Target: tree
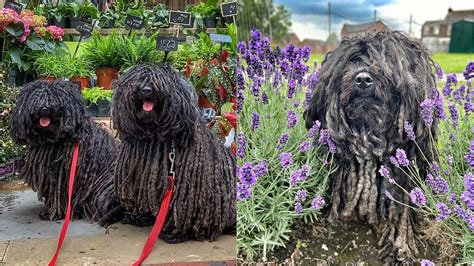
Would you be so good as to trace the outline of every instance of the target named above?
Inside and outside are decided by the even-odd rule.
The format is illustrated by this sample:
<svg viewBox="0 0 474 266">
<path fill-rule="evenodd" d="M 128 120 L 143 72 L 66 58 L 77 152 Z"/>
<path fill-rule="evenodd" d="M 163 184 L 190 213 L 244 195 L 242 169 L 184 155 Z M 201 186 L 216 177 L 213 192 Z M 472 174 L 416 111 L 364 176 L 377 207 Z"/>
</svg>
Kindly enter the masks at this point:
<svg viewBox="0 0 474 266">
<path fill-rule="evenodd" d="M 237 18 L 238 30 L 238 37 L 239 41 L 248 41 L 250 37 L 250 31 L 255 28 L 261 31 L 266 36 L 271 37 L 273 42 L 280 42 L 288 33 L 291 26 L 291 14 L 287 11 L 283 5 L 274 6 L 273 0 L 262 0 L 258 1 L 252 0 L 241 0 L 239 3 L 239 9 Z"/>
</svg>

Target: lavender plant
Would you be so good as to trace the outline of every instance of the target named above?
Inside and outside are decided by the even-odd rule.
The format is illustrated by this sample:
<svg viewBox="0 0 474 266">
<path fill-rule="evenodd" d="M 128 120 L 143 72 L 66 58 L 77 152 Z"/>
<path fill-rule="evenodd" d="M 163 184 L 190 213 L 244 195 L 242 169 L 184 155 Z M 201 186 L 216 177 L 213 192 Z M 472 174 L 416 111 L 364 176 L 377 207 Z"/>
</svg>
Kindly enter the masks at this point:
<svg viewBox="0 0 474 266">
<path fill-rule="evenodd" d="M 435 115 L 440 119 L 438 140 L 430 139 L 437 142 L 433 147 L 437 147 L 434 153 L 434 158 L 423 157 L 430 166 L 425 176 L 420 176 L 420 172 L 415 161 L 409 161 L 406 157 L 405 151 L 398 149 L 390 161 L 394 165 L 419 186 L 410 191 L 404 191 L 411 199 L 411 207 L 425 214 L 427 218 L 434 222 L 432 226 L 443 229 L 437 231 L 447 237 L 450 241 L 457 248 L 459 263 L 471 263 L 474 259 L 474 169 L 474 105 L 473 106 L 474 92 L 471 81 L 474 77 L 474 62 L 469 62 L 464 73 L 465 81 L 458 81 L 456 74 L 447 74 L 445 83 L 438 81 L 438 89 L 434 88 L 431 98 L 424 100 L 421 104 L 423 120 L 426 126 L 431 126 Z M 382 166 L 379 171 L 382 176 L 389 179 L 391 183 L 396 184 L 396 189 L 404 190 L 395 181 L 386 167 Z M 406 120 L 404 130 L 410 140 L 417 143 L 411 122 Z M 439 66 L 437 71 L 440 81 L 444 73 Z M 393 191 L 385 191 L 392 200 L 398 201 L 391 196 Z M 441 250 L 446 250 L 442 243 Z"/>
<path fill-rule="evenodd" d="M 307 105 L 306 92 L 317 80 L 317 72 L 309 72 L 308 62 L 310 53 L 309 48 L 297 48 L 290 44 L 283 49 L 270 47 L 270 41 L 259 32 L 253 29 L 249 43 L 238 43 L 239 65 L 237 72 L 237 111 L 239 115 L 239 125 L 237 137 L 238 174 L 239 180 L 237 185 L 238 201 L 238 223 L 237 243 L 240 257 L 249 261 L 257 259 L 266 261 L 269 253 L 276 247 L 284 247 L 290 235 L 292 226 L 297 219 L 302 219 L 307 222 L 314 221 L 325 204 L 324 198 L 328 183 L 328 176 L 336 169 L 331 163 L 334 143 L 321 127 L 317 120 L 308 134 L 301 116 Z"/>
</svg>

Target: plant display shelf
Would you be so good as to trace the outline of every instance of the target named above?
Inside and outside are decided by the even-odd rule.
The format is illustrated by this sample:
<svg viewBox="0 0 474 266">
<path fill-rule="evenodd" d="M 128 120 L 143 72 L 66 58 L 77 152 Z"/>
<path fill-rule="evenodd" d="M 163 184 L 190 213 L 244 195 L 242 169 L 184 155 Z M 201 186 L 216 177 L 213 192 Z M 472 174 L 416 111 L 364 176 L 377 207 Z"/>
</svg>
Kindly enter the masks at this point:
<svg viewBox="0 0 474 266">
<path fill-rule="evenodd" d="M 116 33 L 121 35 L 125 35 L 129 33 L 129 30 L 122 28 L 114 28 L 110 29 L 95 29 L 96 32 L 102 35 L 109 35 L 113 33 Z M 176 34 L 177 28 L 162 28 L 154 31 L 154 32 L 151 31 L 147 32 L 151 34 L 157 32 L 158 32 L 162 34 L 169 35 L 171 35 Z M 62 30 L 64 30 L 64 34 L 67 35 L 80 35 L 80 33 L 75 29 L 70 28 L 66 28 Z M 216 29 L 214 28 L 209 28 L 205 30 L 208 33 L 216 33 Z M 138 34 L 147 33 L 145 30 L 135 30 L 134 32 Z M 194 28 L 189 28 L 185 29 L 190 31 L 194 32 L 198 29 Z"/>
</svg>

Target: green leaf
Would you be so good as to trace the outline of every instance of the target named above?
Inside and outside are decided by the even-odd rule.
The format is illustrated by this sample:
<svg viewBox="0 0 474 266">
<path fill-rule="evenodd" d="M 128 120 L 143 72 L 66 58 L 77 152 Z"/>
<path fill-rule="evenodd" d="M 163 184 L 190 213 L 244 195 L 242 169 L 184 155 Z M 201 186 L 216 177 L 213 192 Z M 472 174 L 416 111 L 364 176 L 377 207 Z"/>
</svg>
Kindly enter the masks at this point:
<svg viewBox="0 0 474 266">
<path fill-rule="evenodd" d="M 19 37 L 23 35 L 24 32 L 23 27 L 20 27 L 21 25 L 16 24 L 12 25 L 14 26 L 10 25 L 4 28 L 8 33 L 15 37 Z"/>
<path fill-rule="evenodd" d="M 37 37 L 27 38 L 26 44 L 29 48 L 36 51 L 40 51 L 44 50 L 46 45 L 45 41 L 41 38 Z"/>
<path fill-rule="evenodd" d="M 29 66 L 26 62 L 23 61 L 21 57 L 22 57 L 22 52 L 19 50 L 15 50 L 17 51 L 10 51 L 9 54 L 12 62 L 16 64 L 18 68 L 18 69 L 27 71 L 26 70 L 30 67 Z"/>
<path fill-rule="evenodd" d="M 50 53 L 53 53 L 55 51 L 56 47 L 54 43 L 48 40 L 43 41 L 45 42 L 45 50 Z"/>
</svg>

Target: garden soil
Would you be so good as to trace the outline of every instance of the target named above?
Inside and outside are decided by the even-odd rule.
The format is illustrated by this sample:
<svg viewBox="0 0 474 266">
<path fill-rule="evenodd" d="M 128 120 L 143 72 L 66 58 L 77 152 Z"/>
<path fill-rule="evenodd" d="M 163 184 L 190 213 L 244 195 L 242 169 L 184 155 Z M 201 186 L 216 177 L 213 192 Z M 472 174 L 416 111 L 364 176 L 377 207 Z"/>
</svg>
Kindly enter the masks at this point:
<svg viewBox="0 0 474 266">
<path fill-rule="evenodd" d="M 324 221 L 319 221 L 310 225 L 300 221 L 295 224 L 290 240 L 287 244 L 287 247 L 278 249 L 271 255 L 269 260 L 279 263 L 285 263 L 299 265 L 343 265 L 349 263 L 355 265 L 381 265 L 383 262 L 378 259 L 377 239 L 374 231 L 366 224 L 359 222 L 349 222 L 337 225 L 331 225 Z M 421 253 L 419 258 L 429 259 L 436 262 L 439 258 L 439 247 L 432 243 L 428 243 L 427 247 L 419 247 Z"/>
</svg>

